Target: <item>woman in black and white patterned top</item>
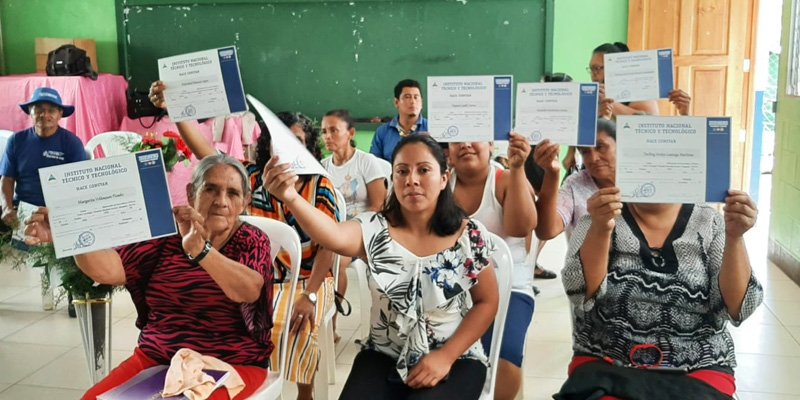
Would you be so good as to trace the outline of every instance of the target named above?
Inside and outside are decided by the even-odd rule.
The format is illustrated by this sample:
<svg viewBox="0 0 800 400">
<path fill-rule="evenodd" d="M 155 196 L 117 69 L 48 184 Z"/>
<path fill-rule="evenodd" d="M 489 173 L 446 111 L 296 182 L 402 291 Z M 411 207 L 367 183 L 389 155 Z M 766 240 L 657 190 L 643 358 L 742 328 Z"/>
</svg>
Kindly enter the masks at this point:
<svg viewBox="0 0 800 400">
<path fill-rule="evenodd" d="M 574 357 L 569 368 L 569 378 L 557 398 L 572 399 L 576 394 L 598 393 L 625 398 L 730 398 L 736 390 L 733 369 L 736 365 L 733 339 L 726 328 L 728 320 L 736 327 L 752 314 L 762 300 L 763 292 L 751 269 L 742 235 L 755 224 L 757 211 L 753 200 L 744 192 L 731 190 L 726 200 L 724 217 L 707 205 L 677 204 L 621 204 L 619 188 L 602 188 L 587 201 L 588 215 L 580 221 L 572 236 L 563 273 L 563 282 L 572 306 Z"/>
</svg>

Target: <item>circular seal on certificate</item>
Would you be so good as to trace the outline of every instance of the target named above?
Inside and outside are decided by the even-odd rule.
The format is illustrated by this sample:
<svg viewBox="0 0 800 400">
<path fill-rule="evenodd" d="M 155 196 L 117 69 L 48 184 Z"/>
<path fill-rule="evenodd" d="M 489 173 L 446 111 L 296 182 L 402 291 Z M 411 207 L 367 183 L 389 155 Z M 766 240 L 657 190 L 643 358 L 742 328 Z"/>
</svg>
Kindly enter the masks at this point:
<svg viewBox="0 0 800 400">
<path fill-rule="evenodd" d="M 629 90 L 624 90 L 620 93 L 619 97 L 622 98 L 626 98 L 631 96 L 629 95 L 631 95 Z"/>
<path fill-rule="evenodd" d="M 651 197 L 655 195 L 656 189 L 655 185 L 651 183 L 646 183 L 641 186 L 640 190 L 642 197 Z"/>
<path fill-rule="evenodd" d="M 196 108 L 192 105 L 187 105 L 184 109 L 184 115 L 190 117 L 196 115 Z"/>
<path fill-rule="evenodd" d="M 89 247 L 95 243 L 95 236 L 92 232 L 88 231 L 84 231 L 78 235 L 76 246 L 77 248 Z"/>
<path fill-rule="evenodd" d="M 454 126 L 449 126 L 444 132 L 442 136 L 445 138 L 450 138 L 454 137 L 458 135 L 459 131 L 458 127 Z"/>
<path fill-rule="evenodd" d="M 533 131 L 530 136 L 530 141 L 534 142 L 538 142 L 541 141 L 542 137 L 542 135 L 540 131 Z"/>
</svg>

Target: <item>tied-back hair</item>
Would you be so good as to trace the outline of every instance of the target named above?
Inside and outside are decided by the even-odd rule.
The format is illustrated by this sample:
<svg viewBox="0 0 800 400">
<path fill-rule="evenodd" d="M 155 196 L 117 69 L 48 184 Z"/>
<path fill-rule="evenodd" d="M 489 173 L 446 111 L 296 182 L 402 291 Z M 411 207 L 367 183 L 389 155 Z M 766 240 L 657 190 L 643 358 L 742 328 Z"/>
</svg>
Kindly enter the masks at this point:
<svg viewBox="0 0 800 400">
<path fill-rule="evenodd" d="M 616 125 L 614 121 L 602 118 L 597 119 L 597 133 L 603 132 L 612 138 L 616 143 Z"/>
<path fill-rule="evenodd" d="M 573 78 L 569 75 L 565 73 L 559 72 L 551 73 L 546 74 L 542 77 L 542 81 L 547 83 L 564 82 L 572 82 Z"/>
<path fill-rule="evenodd" d="M 456 203 L 449 184 L 440 192 L 433 216 L 430 222 L 430 231 L 439 237 L 452 235 L 460 230 L 466 214 Z M 434 139 L 427 135 L 410 135 L 402 139 L 394 150 L 392 156 L 392 166 L 394 167 L 396 158 L 402 148 L 408 145 L 419 143 L 425 145 L 438 164 L 442 175 L 447 174 L 447 164 L 441 147 Z M 405 220 L 400 203 L 396 195 L 397 186 L 394 187 L 381 213 L 392 226 L 405 226 Z"/>
<path fill-rule="evenodd" d="M 240 176 L 242 183 L 242 193 L 244 197 L 248 197 L 251 193 L 250 188 L 250 181 L 246 169 L 239 160 L 225 154 L 215 154 L 202 159 L 194 170 L 191 178 L 192 192 L 194 198 L 197 198 L 198 192 L 201 190 L 206 179 L 206 175 L 216 166 L 223 165 L 232 167 Z"/>
<path fill-rule="evenodd" d="M 346 123 L 346 128 L 349 130 L 355 127 L 354 121 L 348 109 L 335 109 L 327 112 L 324 116 L 327 117 L 334 117 L 338 118 Z M 356 148 L 357 144 L 354 138 L 351 138 L 349 143 L 352 148 Z"/>
<path fill-rule="evenodd" d="M 612 43 L 606 43 L 602 44 L 594 49 L 593 53 L 609 54 L 625 52 L 629 52 L 630 51 L 628 47 L 625 43 L 619 42 Z"/>
</svg>

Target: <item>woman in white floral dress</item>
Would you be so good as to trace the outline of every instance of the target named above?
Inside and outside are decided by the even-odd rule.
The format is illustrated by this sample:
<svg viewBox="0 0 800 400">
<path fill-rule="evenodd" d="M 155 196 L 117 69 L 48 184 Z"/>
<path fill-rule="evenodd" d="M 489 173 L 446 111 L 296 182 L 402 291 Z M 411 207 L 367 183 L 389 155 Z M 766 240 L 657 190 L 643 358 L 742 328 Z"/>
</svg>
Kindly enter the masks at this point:
<svg viewBox="0 0 800 400">
<path fill-rule="evenodd" d="M 448 182 L 445 158 L 439 144 L 426 135 L 414 135 L 403 139 L 393 153 L 393 191 L 381 213 L 365 212 L 352 221 L 336 223 L 301 200 L 292 188 L 298 177 L 274 156 L 266 168 L 265 183 L 269 191 L 289 205 L 299 223 L 312 239 L 338 254 L 361 257 L 367 260 L 369 284 L 373 299 L 369 340 L 356 358 L 340 399 L 380 398 L 385 399 L 405 399 L 478 398 L 486 378 L 486 359 L 479 340 L 489 327 L 497 311 L 498 297 L 496 279 L 489 260 L 494 248 L 482 224 L 467 217 L 455 203 Z"/>
</svg>

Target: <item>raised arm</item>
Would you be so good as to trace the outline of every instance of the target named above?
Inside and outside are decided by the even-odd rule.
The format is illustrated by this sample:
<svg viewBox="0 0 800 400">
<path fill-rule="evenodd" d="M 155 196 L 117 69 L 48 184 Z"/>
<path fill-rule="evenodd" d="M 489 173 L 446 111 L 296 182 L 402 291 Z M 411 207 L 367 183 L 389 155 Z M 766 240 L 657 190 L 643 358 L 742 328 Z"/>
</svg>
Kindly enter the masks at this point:
<svg viewBox="0 0 800 400">
<path fill-rule="evenodd" d="M 534 160 L 544 171 L 544 176 L 541 190 L 536 205 L 538 220 L 535 231 L 538 238 L 542 240 L 548 240 L 553 238 L 562 232 L 565 228 L 563 220 L 557 211 L 557 207 L 559 187 L 560 164 L 558 158 L 560 151 L 559 145 L 548 140 L 539 143 L 534 152 Z"/>
<path fill-rule="evenodd" d="M 610 246 L 612 233 L 615 226 L 615 217 L 621 214 L 622 205 L 618 187 L 602 188 L 587 200 L 587 210 L 591 218 L 591 224 L 579 252 L 579 256 L 583 267 L 583 273 L 586 285 L 585 299 L 589 299 L 595 296 L 608 272 Z"/>
<path fill-rule="evenodd" d="M 126 280 L 125 273 L 120 256 L 115 250 L 107 249 L 83 254 L 75 256 L 75 260 L 78 267 L 82 272 L 97 283 L 117 286 L 125 284 Z M 25 243 L 32 246 L 45 244 L 52 242 L 52 238 L 49 220 L 49 213 L 47 208 L 42 207 L 32 214 L 30 218 L 26 221 L 25 232 Z"/>
<path fill-rule="evenodd" d="M 742 308 L 752 274 L 750 263 L 743 237 L 744 233 L 755 225 L 757 214 L 756 205 L 746 192 L 731 190 L 725 202 L 724 210 L 725 228 L 725 242 L 719 278 L 720 291 L 729 314 L 734 319 L 741 320 Z"/>
<path fill-rule="evenodd" d="M 531 147 L 524 136 L 512 133 L 509 140 L 508 157 L 509 171 L 505 171 L 502 177 L 503 192 L 504 194 L 502 203 L 503 209 L 503 226 L 506 236 L 525 237 L 537 226 L 537 214 L 534 199 L 534 192 L 525 175 L 524 164 L 530 152 Z"/>
<path fill-rule="evenodd" d="M 217 154 L 216 150 L 210 142 L 202 135 L 198 129 L 195 121 L 184 121 L 176 123 L 180 136 L 198 159 Z M 163 81 L 158 80 L 152 83 L 150 88 L 149 97 L 154 106 L 165 109 L 166 105 L 164 94 L 166 87 Z"/>
<path fill-rule="evenodd" d="M 314 207 L 300 196 L 294 186 L 298 179 L 297 175 L 291 171 L 289 164 L 279 164 L 279 157 L 273 156 L 265 167 L 263 175 L 264 185 L 267 190 L 287 205 L 303 230 L 316 242 L 335 253 L 349 257 L 366 257 L 360 224 L 355 221 L 337 222 L 321 211 Z"/>
<path fill-rule="evenodd" d="M 679 115 L 684 116 L 688 116 L 690 110 L 691 98 L 689 94 L 680 89 L 677 88 L 669 93 L 668 98 L 671 103 L 675 106 L 677 111 Z"/>
</svg>

